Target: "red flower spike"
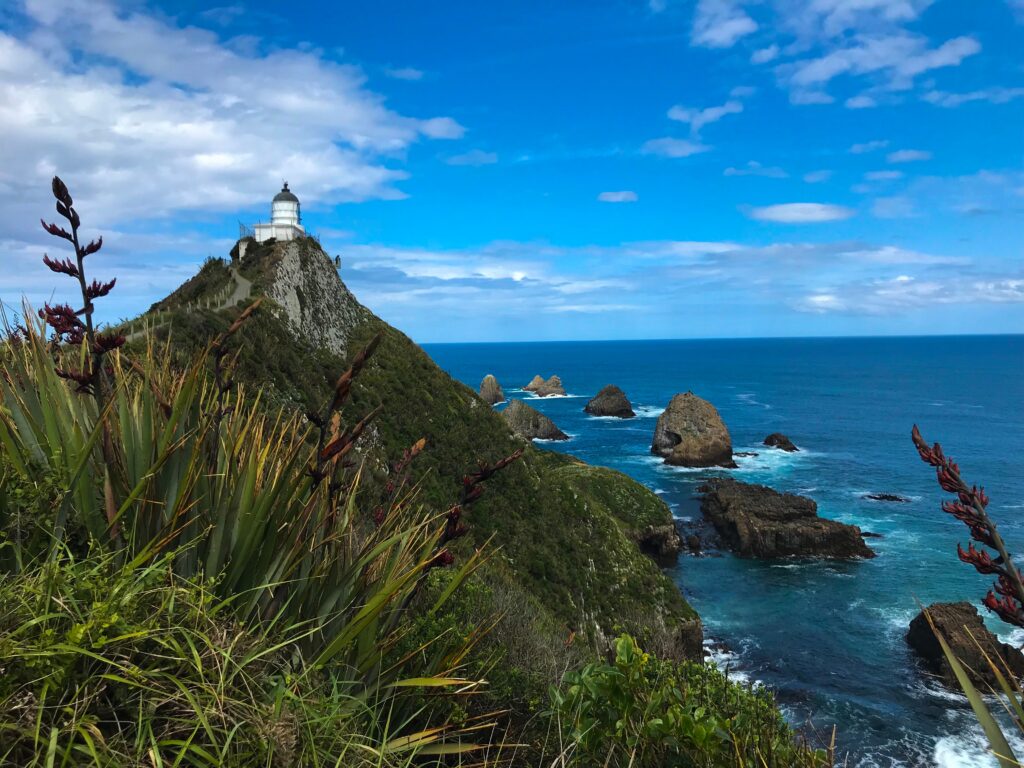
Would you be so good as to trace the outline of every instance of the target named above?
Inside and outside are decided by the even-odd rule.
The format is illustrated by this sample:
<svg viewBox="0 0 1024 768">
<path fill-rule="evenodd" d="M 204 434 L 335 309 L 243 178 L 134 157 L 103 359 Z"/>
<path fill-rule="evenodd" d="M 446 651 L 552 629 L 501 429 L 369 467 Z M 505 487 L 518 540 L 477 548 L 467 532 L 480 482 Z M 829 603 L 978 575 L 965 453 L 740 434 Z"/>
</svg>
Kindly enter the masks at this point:
<svg viewBox="0 0 1024 768">
<path fill-rule="evenodd" d="M 994 561 L 988 553 L 983 550 L 976 549 L 970 542 L 965 552 L 959 544 L 957 548 L 958 552 L 958 556 L 961 561 L 971 565 L 981 574 L 1000 574 L 1004 573 L 1003 569 Z"/>
<path fill-rule="evenodd" d="M 106 283 L 101 283 L 94 279 L 86 289 L 86 295 L 90 300 L 105 296 L 112 290 L 116 283 L 116 278 Z"/>
<path fill-rule="evenodd" d="M 983 507 L 987 507 L 990 500 L 983 487 L 975 491 L 972 487 L 976 502 Z"/>
<path fill-rule="evenodd" d="M 78 268 L 68 259 L 51 259 L 48 255 L 44 254 L 42 261 L 52 272 L 64 274 L 76 278 L 80 275 Z"/>
<path fill-rule="evenodd" d="M 126 343 L 126 339 L 123 335 L 117 334 L 97 334 L 93 348 L 95 353 L 100 354 L 105 354 L 121 347 Z"/>
<path fill-rule="evenodd" d="M 63 238 L 73 243 L 73 236 L 65 230 L 55 224 L 49 224 L 42 219 L 40 219 L 40 223 L 45 231 L 52 235 Z"/>
<path fill-rule="evenodd" d="M 58 336 L 66 334 L 75 338 L 69 338 L 70 343 L 81 343 L 81 333 L 84 329 L 84 325 L 78 317 L 76 313 L 68 304 L 52 306 L 44 303 L 44 308 L 38 312 L 40 318 L 44 320 L 54 331 Z"/>
<path fill-rule="evenodd" d="M 982 602 L 987 608 L 997 614 L 1004 622 L 1018 626 L 1024 626 L 1024 613 L 1014 600 L 1007 597 L 1001 599 L 997 598 L 991 590 L 986 595 Z"/>
<path fill-rule="evenodd" d="M 98 240 L 90 241 L 83 249 L 82 257 L 84 257 L 99 251 L 102 247 L 103 241 L 102 235 Z"/>
<path fill-rule="evenodd" d="M 937 479 L 939 484 L 942 489 L 948 492 L 955 493 L 959 492 L 962 486 L 962 481 L 959 480 L 958 473 L 954 474 L 952 470 L 956 466 L 950 463 L 937 469 Z"/>
</svg>

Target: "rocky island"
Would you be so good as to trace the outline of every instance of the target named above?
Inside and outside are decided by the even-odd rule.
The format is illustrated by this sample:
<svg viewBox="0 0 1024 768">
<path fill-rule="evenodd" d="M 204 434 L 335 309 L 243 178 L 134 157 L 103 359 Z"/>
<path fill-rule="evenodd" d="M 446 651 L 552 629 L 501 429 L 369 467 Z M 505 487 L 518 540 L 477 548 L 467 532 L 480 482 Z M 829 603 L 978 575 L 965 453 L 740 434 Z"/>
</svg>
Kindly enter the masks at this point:
<svg viewBox="0 0 1024 768">
<path fill-rule="evenodd" d="M 723 478 L 710 481 L 699 489 L 703 494 L 701 509 L 705 517 L 713 526 L 726 547 L 741 557 L 768 559 L 789 557 L 870 558 L 876 555 L 864 542 L 859 527 L 819 517 L 816 502 L 809 498 L 789 493 L 780 493 L 768 487 Z"/>
<path fill-rule="evenodd" d="M 502 414 L 512 431 L 519 436 L 528 440 L 536 439 L 549 440 L 569 440 L 568 436 L 558 428 L 550 418 L 520 400 L 513 400 L 505 409 Z"/>
<path fill-rule="evenodd" d="M 489 374 L 484 377 L 481 383 L 479 391 L 480 397 L 491 406 L 505 401 L 505 397 L 502 389 L 496 378 L 493 375 Z"/>
<path fill-rule="evenodd" d="M 566 393 L 559 376 L 553 374 L 549 379 L 545 380 L 537 374 L 523 389 L 524 391 L 533 392 L 539 397 L 560 396 L 564 396 Z"/>
<path fill-rule="evenodd" d="M 1019 649 L 1000 641 L 985 625 L 975 606 L 967 602 L 935 603 L 927 607 L 929 615 L 974 684 L 986 689 L 990 686 L 997 687 L 998 683 L 985 656 L 1000 665 L 1000 670 L 1005 676 L 1007 668 L 1018 678 L 1024 677 L 1024 656 Z M 906 641 L 915 653 L 926 671 L 938 676 L 946 687 L 959 692 L 960 686 L 925 615 L 923 610 L 910 623 Z"/>
<path fill-rule="evenodd" d="M 651 450 L 654 454 L 662 456 L 667 464 L 689 467 L 736 467 L 733 457 L 731 437 L 717 410 L 712 404 L 690 392 L 674 395 L 666 409 L 658 418 Z"/>
<path fill-rule="evenodd" d="M 797 452 L 799 450 L 787 436 L 779 432 L 775 432 L 767 436 L 762 443 L 766 446 L 774 447 L 787 452 Z"/>
<path fill-rule="evenodd" d="M 626 419 L 636 417 L 628 398 L 620 388 L 614 385 L 608 385 L 601 389 L 587 404 L 584 409 L 586 413 L 596 416 L 606 416 Z"/>
</svg>

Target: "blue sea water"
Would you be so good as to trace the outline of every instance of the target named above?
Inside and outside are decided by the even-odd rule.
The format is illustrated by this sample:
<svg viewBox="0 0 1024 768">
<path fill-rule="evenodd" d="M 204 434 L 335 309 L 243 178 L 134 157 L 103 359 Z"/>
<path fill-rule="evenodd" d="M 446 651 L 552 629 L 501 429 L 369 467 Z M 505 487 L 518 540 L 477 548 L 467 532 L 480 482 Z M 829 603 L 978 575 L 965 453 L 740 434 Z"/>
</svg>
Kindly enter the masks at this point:
<svg viewBox="0 0 1024 768">
<path fill-rule="evenodd" d="M 958 460 L 966 480 L 984 485 L 992 498 L 991 510 L 1008 541 L 1024 551 L 1024 336 L 824 339 L 708 340 L 427 345 L 428 354 L 455 378 L 475 388 L 486 373 L 496 374 L 509 398 L 526 398 L 571 436 L 571 441 L 543 445 L 626 473 L 660 494 L 681 521 L 700 518 L 695 490 L 706 476 L 721 473 L 814 497 L 821 514 L 883 535 L 869 541 L 879 557 L 863 562 L 759 562 L 724 556 L 683 557 L 671 574 L 705 621 L 707 635 L 716 641 L 714 658 L 734 675 L 772 687 L 793 723 L 828 733 L 835 724 L 839 747 L 853 766 L 937 765 L 950 766 L 994 765 L 965 700 L 928 680 L 916 667 L 903 638 L 920 602 L 981 599 L 989 581 L 956 560 L 956 542 L 967 542 L 966 529 L 938 509 L 942 495 L 931 469 L 920 462 L 908 437 L 915 421 L 929 441 L 938 441 Z M 649 453 L 656 418 L 674 393 L 690 390 L 715 404 L 731 432 L 735 451 L 758 451 L 757 457 L 740 458 L 738 470 L 688 470 L 668 467 Z M 588 398 L 611 382 L 625 389 L 639 415 L 630 421 L 589 417 L 582 410 Z M 536 374 L 561 376 L 569 396 L 540 399 L 518 390 Z M 801 450 L 791 455 L 759 445 L 767 433 L 786 433 Z M 895 492 L 911 500 L 902 504 L 865 500 L 864 493 Z M 1005 639 L 1024 640 L 991 617 L 988 625 Z"/>
</svg>

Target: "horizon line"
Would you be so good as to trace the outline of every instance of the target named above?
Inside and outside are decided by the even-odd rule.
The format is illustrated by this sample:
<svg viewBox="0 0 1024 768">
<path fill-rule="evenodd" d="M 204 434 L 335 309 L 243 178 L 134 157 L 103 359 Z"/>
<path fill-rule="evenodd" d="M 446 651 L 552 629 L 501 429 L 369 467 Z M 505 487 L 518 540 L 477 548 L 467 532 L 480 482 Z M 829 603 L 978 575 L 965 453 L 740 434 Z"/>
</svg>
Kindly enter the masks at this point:
<svg viewBox="0 0 1024 768">
<path fill-rule="evenodd" d="M 589 343 L 656 342 L 677 341 L 778 341 L 900 339 L 919 339 L 1017 337 L 1024 337 L 1024 331 L 1012 332 L 967 333 L 951 334 L 863 334 L 800 336 L 732 336 L 678 337 L 624 338 L 594 339 L 488 340 L 480 341 L 415 341 L 418 345 L 497 344 L 556 344 Z"/>
</svg>

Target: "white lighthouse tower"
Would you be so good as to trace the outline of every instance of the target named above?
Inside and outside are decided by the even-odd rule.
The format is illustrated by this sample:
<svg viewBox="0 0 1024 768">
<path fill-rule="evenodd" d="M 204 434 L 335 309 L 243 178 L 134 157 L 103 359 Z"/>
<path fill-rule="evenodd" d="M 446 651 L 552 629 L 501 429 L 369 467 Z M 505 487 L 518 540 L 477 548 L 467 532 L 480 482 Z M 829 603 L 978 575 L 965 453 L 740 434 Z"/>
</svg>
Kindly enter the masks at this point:
<svg viewBox="0 0 1024 768">
<path fill-rule="evenodd" d="M 282 190 L 273 197 L 270 224 L 258 223 L 254 225 L 254 237 L 257 242 L 264 242 L 270 239 L 289 241 L 305 235 L 305 231 L 301 223 L 300 201 L 288 188 L 288 183 L 284 182 Z"/>
</svg>

